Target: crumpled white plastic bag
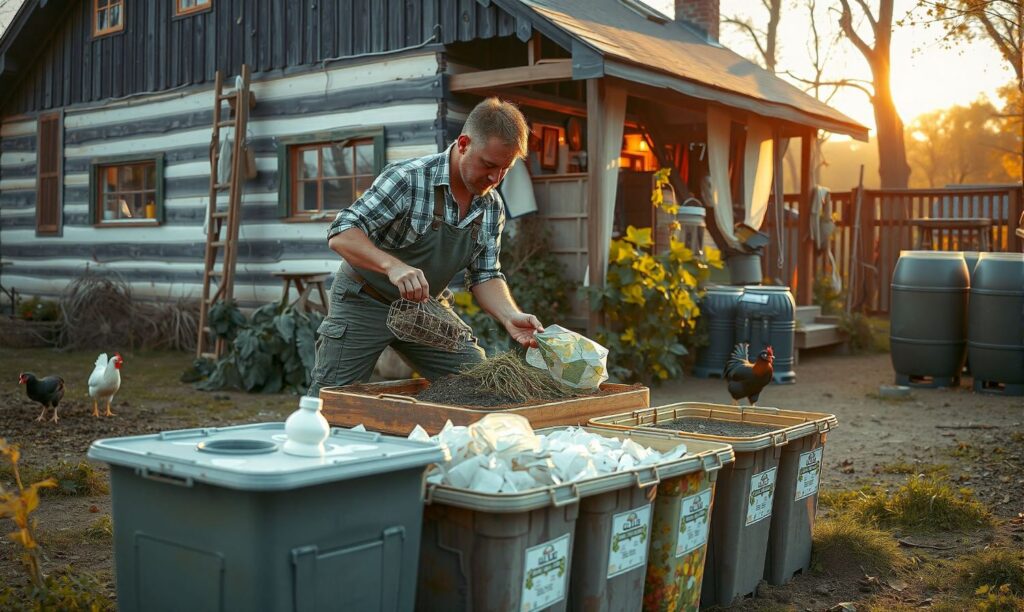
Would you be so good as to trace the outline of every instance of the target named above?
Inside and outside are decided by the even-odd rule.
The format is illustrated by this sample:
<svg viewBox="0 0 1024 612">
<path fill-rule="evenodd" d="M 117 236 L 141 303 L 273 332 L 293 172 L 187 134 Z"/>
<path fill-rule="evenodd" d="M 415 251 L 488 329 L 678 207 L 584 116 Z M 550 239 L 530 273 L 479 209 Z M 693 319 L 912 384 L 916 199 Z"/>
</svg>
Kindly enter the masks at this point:
<svg viewBox="0 0 1024 612">
<path fill-rule="evenodd" d="M 612 433 L 598 435 L 573 426 L 539 435 L 532 430 L 527 419 L 519 415 L 492 413 L 470 426 L 453 426 L 450 421 L 432 439 L 444 449 L 446 458 L 428 474 L 427 481 L 485 493 L 512 493 L 587 479 L 619 471 L 624 471 L 681 458 L 687 454 L 686 444 L 681 443 L 671 451 L 664 454 L 641 445 L 629 438 L 615 438 Z M 418 426 L 409 437 L 426 435 Z"/>
<path fill-rule="evenodd" d="M 548 371 L 553 378 L 573 388 L 587 390 L 595 390 L 608 379 L 607 364 L 608 349 L 588 338 L 558 325 L 550 325 L 542 332 L 534 334 L 539 346 L 527 350 L 526 361 L 532 366 Z"/>
</svg>

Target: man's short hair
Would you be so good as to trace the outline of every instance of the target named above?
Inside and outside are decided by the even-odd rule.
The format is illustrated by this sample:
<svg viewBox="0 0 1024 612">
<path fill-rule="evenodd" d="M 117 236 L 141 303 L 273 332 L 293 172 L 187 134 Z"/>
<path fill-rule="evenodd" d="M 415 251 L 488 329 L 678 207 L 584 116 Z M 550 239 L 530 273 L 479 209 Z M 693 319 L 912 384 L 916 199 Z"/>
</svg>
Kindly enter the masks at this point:
<svg viewBox="0 0 1024 612">
<path fill-rule="evenodd" d="M 507 101 L 503 101 L 496 97 L 489 97 L 478 104 L 469 114 L 462 131 L 475 141 L 485 143 L 492 137 L 499 139 L 507 145 L 516 148 L 518 152 L 518 157 L 523 158 L 527 157 L 529 130 L 526 119 L 516 105 Z"/>
</svg>

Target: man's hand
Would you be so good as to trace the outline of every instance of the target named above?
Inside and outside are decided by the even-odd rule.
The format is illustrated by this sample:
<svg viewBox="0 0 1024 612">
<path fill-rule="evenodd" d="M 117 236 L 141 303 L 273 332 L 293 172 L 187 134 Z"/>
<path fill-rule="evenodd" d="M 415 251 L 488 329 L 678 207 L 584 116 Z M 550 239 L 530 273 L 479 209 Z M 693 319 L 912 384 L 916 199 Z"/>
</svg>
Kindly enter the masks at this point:
<svg viewBox="0 0 1024 612">
<path fill-rule="evenodd" d="M 519 312 L 509 317 L 504 324 L 507 331 L 513 339 L 523 346 L 528 348 L 539 346 L 534 334 L 545 330 L 535 315 Z"/>
<path fill-rule="evenodd" d="M 387 274 L 389 281 L 398 288 L 404 299 L 416 302 L 426 301 L 430 296 L 428 283 L 422 271 L 395 259 L 395 263 L 388 267 Z"/>
</svg>

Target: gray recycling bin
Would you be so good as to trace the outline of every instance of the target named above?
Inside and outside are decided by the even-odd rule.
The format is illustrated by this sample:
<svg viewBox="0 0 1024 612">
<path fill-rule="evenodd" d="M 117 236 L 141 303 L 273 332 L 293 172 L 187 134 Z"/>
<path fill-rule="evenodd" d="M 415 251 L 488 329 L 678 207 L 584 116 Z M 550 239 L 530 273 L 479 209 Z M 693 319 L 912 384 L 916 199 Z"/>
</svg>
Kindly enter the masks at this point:
<svg viewBox="0 0 1024 612">
<path fill-rule="evenodd" d="M 201 610 L 411 610 L 414 604 L 422 515 L 422 490 L 425 465 L 442 460 L 442 451 L 436 445 L 370 433 L 333 428 L 323 457 L 297 457 L 280 450 L 286 439 L 283 422 L 230 427 L 181 430 L 149 435 L 98 440 L 91 445 L 87 456 L 111 465 L 115 565 L 119 609 L 126 611 Z"/>
</svg>

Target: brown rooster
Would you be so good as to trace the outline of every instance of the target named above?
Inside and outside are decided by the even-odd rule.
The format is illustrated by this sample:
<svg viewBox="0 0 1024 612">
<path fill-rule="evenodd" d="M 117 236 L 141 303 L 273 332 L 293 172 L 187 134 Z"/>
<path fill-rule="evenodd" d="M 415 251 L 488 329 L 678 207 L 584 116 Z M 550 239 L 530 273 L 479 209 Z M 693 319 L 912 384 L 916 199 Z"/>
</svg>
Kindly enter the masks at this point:
<svg viewBox="0 0 1024 612">
<path fill-rule="evenodd" d="M 759 353 L 755 362 L 751 363 L 748 359 L 749 343 L 739 343 L 735 347 L 725 366 L 724 375 L 728 382 L 728 390 L 733 399 L 733 404 L 738 406 L 741 399 L 748 398 L 750 405 L 754 406 L 763 388 L 770 383 L 773 377 L 773 368 L 774 354 L 770 345 Z"/>
<path fill-rule="evenodd" d="M 33 373 L 28 372 L 19 374 L 19 384 L 25 384 L 28 398 L 42 405 L 42 411 L 36 420 L 43 421 L 47 408 L 53 407 L 53 415 L 51 419 L 55 424 L 58 420 L 57 409 L 59 403 L 64 396 L 65 388 L 64 380 L 58 376 L 48 376 L 38 380 Z"/>
</svg>

